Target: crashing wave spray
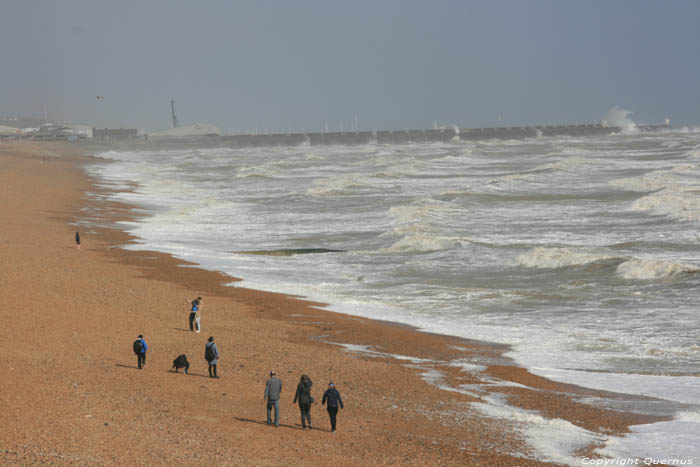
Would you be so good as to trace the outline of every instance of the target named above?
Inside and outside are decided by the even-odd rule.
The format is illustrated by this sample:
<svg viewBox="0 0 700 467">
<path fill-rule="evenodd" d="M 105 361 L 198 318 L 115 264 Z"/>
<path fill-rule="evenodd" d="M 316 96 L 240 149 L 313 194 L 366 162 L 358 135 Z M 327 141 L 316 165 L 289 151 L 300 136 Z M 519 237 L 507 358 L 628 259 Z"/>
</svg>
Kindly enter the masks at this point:
<svg viewBox="0 0 700 467">
<path fill-rule="evenodd" d="M 619 127 L 622 129 L 622 133 L 627 134 L 633 134 L 639 131 L 636 123 L 628 117 L 634 113 L 632 111 L 626 110 L 616 106 L 608 111 L 606 118 L 607 122 L 610 126 Z"/>
<path fill-rule="evenodd" d="M 460 131 L 459 127 L 455 124 L 452 124 L 452 127 L 455 133 L 454 138 L 453 136 L 452 141 L 459 141 L 460 139 Z"/>
</svg>

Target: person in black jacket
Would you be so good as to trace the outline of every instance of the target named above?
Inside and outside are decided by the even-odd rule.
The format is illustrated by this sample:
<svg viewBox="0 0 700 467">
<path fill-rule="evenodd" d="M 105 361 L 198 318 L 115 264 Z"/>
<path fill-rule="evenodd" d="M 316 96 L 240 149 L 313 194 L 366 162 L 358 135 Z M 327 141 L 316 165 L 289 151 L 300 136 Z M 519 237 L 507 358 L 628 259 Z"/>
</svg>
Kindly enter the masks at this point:
<svg viewBox="0 0 700 467">
<path fill-rule="evenodd" d="M 307 375 L 302 375 L 295 394 L 293 403 L 297 404 L 297 400 L 299 401 L 299 405 L 301 416 L 302 429 L 306 429 L 306 422 L 307 420 L 309 429 L 312 429 L 310 413 L 311 404 L 313 400 L 310 393 L 312 382 Z"/>
<path fill-rule="evenodd" d="M 210 336 L 207 343 L 205 347 L 205 358 L 208 363 L 209 376 L 212 378 L 219 378 L 217 375 L 217 368 L 218 360 L 220 356 L 218 349 L 214 341 L 213 336 Z"/>
<path fill-rule="evenodd" d="M 333 382 L 329 382 L 329 388 L 325 392 L 322 399 L 322 404 L 327 404 L 327 409 L 330 419 L 332 429 L 332 433 L 336 431 L 336 417 L 338 410 L 338 405 L 342 409 L 344 408 L 342 400 L 340 395 Z"/>
<path fill-rule="evenodd" d="M 190 366 L 190 364 L 185 354 L 180 354 L 177 358 L 173 360 L 173 364 L 172 368 L 174 368 L 175 372 L 179 372 L 179 368 L 184 368 L 184 373 L 187 374 Z"/>
</svg>

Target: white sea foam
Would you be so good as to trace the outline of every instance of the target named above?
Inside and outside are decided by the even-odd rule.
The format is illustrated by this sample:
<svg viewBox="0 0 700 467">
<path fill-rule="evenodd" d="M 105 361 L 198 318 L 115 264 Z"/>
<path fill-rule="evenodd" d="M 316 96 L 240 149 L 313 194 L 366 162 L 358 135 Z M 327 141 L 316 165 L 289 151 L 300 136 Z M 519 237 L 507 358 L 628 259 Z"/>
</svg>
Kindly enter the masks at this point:
<svg viewBox="0 0 700 467">
<path fill-rule="evenodd" d="M 700 222 L 700 187 L 689 189 L 677 189 L 677 186 L 672 188 L 665 188 L 649 195 L 643 197 L 635 201 L 632 205 L 632 210 L 650 211 L 656 214 L 663 215 L 676 219 L 696 222 Z"/>
<path fill-rule="evenodd" d="M 489 397 L 484 397 L 485 403 L 481 402 L 471 404 L 487 416 L 508 421 L 520 432 L 523 438 L 534 451 L 534 453 L 520 453 L 521 456 L 542 461 L 554 462 L 569 465 L 581 465 L 580 460 L 573 455 L 575 451 L 592 443 L 604 441 L 605 438 L 561 419 L 552 419 L 546 418 L 534 411 L 529 411 L 506 405 L 500 400 Z"/>
<path fill-rule="evenodd" d="M 336 194 L 360 188 L 367 188 L 372 184 L 365 177 L 353 175 L 343 175 L 341 176 L 337 176 L 315 180 L 312 187 L 306 190 L 307 194 L 315 196 L 322 196 L 332 194 Z"/>
<path fill-rule="evenodd" d="M 617 266 L 616 273 L 625 279 L 636 280 L 647 280 L 668 279 L 676 277 L 686 273 L 695 273 L 700 271 L 697 265 L 685 263 L 679 263 L 661 260 L 636 258 L 623 262 Z"/>
<path fill-rule="evenodd" d="M 525 267 L 536 268 L 559 268 L 580 265 L 613 258 L 613 256 L 600 254 L 596 254 L 583 251 L 578 251 L 567 248 L 555 248 L 537 247 L 519 256 L 517 259 L 518 264 Z"/>
<path fill-rule="evenodd" d="M 460 239 L 455 237 L 444 237 L 421 233 L 413 233 L 405 236 L 393 244 L 388 248 L 379 250 L 383 252 L 421 253 L 437 251 L 461 246 Z"/>
<path fill-rule="evenodd" d="M 690 465 L 692 461 L 696 462 L 700 461 L 700 411 L 680 412 L 673 420 L 669 421 L 630 427 L 631 432 L 623 437 L 609 439 L 603 448 L 596 450 L 599 454 L 613 458 L 624 458 L 632 455 L 644 460 L 646 465 L 658 464 L 671 465 Z"/>
</svg>

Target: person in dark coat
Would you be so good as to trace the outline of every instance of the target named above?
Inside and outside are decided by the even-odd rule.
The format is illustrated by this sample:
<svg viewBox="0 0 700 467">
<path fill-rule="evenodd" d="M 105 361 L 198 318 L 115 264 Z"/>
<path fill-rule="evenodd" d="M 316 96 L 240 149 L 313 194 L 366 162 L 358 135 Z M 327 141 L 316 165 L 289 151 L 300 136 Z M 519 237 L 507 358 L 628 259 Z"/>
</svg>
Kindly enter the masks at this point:
<svg viewBox="0 0 700 467">
<path fill-rule="evenodd" d="M 293 403 L 296 404 L 298 399 L 301 416 L 302 429 L 306 429 L 306 422 L 307 420 L 309 429 L 312 429 L 310 410 L 313 399 L 310 392 L 313 383 L 307 375 L 302 375 L 296 391 Z"/>
<path fill-rule="evenodd" d="M 218 348 L 217 348 L 213 337 L 209 337 L 205 349 L 205 358 L 208 362 L 209 376 L 213 378 L 219 378 L 217 375 L 217 367 L 219 356 Z"/>
<path fill-rule="evenodd" d="M 331 424 L 332 432 L 336 432 L 336 417 L 338 410 L 338 405 L 342 409 L 344 408 L 342 400 L 340 395 L 333 382 L 329 382 L 329 388 L 325 392 L 322 399 L 322 404 L 327 404 L 327 409 L 330 419 Z"/>
<path fill-rule="evenodd" d="M 137 356 L 138 366 L 139 369 L 142 369 L 146 362 L 146 351 L 148 350 L 148 346 L 142 335 L 138 335 L 137 339 L 134 343 L 134 351 Z"/>
<path fill-rule="evenodd" d="M 184 368 L 184 373 L 188 375 L 188 370 L 190 366 L 190 363 L 189 363 L 185 354 L 180 354 L 173 362 L 173 368 L 175 368 L 175 372 L 179 372 L 179 368 Z"/>
<path fill-rule="evenodd" d="M 75 240 L 77 249 L 80 249 L 80 235 L 78 231 L 76 231 L 75 236 Z"/>
</svg>

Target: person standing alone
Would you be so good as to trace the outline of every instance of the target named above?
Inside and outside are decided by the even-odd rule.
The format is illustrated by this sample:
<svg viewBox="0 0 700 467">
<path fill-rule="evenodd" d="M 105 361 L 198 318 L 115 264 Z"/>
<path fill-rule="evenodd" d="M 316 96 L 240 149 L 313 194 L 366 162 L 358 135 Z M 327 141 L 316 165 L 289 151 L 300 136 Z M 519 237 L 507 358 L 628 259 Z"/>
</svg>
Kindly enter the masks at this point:
<svg viewBox="0 0 700 467">
<path fill-rule="evenodd" d="M 276 377 L 276 373 L 273 369 L 270 373 L 270 378 L 267 380 L 265 389 L 264 398 L 267 402 L 267 424 L 272 424 L 271 415 L 272 408 L 274 407 L 275 413 L 274 423 L 275 427 L 279 427 L 279 400 L 282 389 L 282 381 Z"/>
<path fill-rule="evenodd" d="M 195 322 L 199 309 L 201 306 L 202 297 L 198 297 L 191 301 L 191 308 L 189 316 L 189 321 L 190 331 L 194 331 Z M 197 326 L 197 332 L 199 332 L 199 326 Z M 188 303 L 190 303 L 188 299 Z"/>
<path fill-rule="evenodd" d="M 146 351 L 148 350 L 148 346 L 142 335 L 138 335 L 138 339 L 134 341 L 133 346 L 133 351 L 137 356 L 138 368 L 142 369 L 146 362 Z"/>
<path fill-rule="evenodd" d="M 331 424 L 332 432 L 336 432 L 336 417 L 338 410 L 338 405 L 342 409 L 344 408 L 342 400 L 340 395 L 333 382 L 329 382 L 329 388 L 325 392 L 322 399 L 322 404 L 327 404 L 327 409 L 330 419 Z"/>
<path fill-rule="evenodd" d="M 80 236 L 79 231 L 76 231 L 75 236 L 76 248 L 79 249 L 80 249 Z"/>
<path fill-rule="evenodd" d="M 219 353 L 213 337 L 209 337 L 208 341 L 205 347 L 205 359 L 207 360 L 209 367 L 208 365 L 209 376 L 212 378 L 219 378 L 217 374 L 217 366 L 219 357 Z"/>
</svg>

